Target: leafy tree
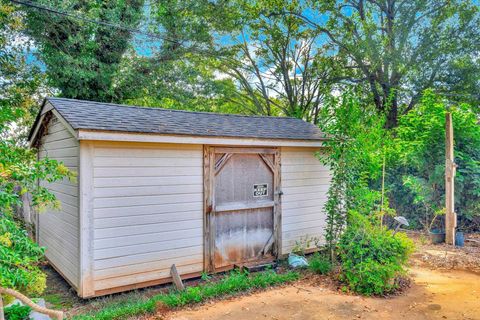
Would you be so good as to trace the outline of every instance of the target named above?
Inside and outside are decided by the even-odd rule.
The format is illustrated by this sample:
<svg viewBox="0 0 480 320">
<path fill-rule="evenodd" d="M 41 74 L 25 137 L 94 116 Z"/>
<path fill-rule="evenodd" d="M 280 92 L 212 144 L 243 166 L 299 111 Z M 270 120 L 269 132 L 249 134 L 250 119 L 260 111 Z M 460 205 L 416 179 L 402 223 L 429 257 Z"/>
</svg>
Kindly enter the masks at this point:
<svg viewBox="0 0 480 320">
<path fill-rule="evenodd" d="M 36 4 L 57 10 L 67 14 L 50 13 L 37 8 L 17 7 L 26 14 L 24 34 L 33 39 L 37 49 L 37 57 L 44 66 L 50 86 L 59 89 L 62 97 L 122 103 L 138 103 L 143 105 L 193 109 L 198 107 L 203 110 L 222 109 L 218 104 L 224 104 L 229 111 L 232 107 L 223 93 L 235 88 L 223 80 L 216 82 L 212 69 L 207 69 L 209 58 L 217 52 L 215 48 L 215 37 L 233 28 L 236 21 L 234 17 L 235 8 L 227 2 L 165 0 L 147 3 L 141 0 L 122 0 L 105 2 L 89 1 L 67 1 L 43 0 Z"/>
<path fill-rule="evenodd" d="M 12 137 L 13 128 L 26 119 L 25 115 L 28 109 L 31 98 L 29 94 L 35 80 L 25 76 L 24 63 L 15 56 L 15 47 L 7 46 L 10 40 L 8 36 L 22 28 L 21 19 L 16 15 L 13 7 L 2 1 L 0 5 L 0 42 L 2 46 L 0 50 L 0 72 L 2 76 L 1 83 L 3 91 L 0 97 L 0 243 L 0 285 L 18 290 L 29 295 L 38 295 L 45 289 L 45 276 L 38 266 L 43 256 L 43 249 L 38 247 L 29 237 L 22 225 L 13 217 L 13 208 L 21 203 L 20 196 L 27 192 L 31 193 L 34 206 L 39 209 L 48 205 L 59 206 L 54 196 L 44 187 L 37 185 L 38 178 L 51 182 L 67 177 L 73 179 L 75 175 L 62 164 L 50 159 L 37 160 L 34 152 L 24 148 L 14 134 Z"/>
<path fill-rule="evenodd" d="M 88 22 L 67 16 L 27 7 L 18 7 L 26 13 L 26 24 L 25 33 L 34 40 L 37 47 L 39 60 L 45 64 L 49 82 L 54 87 L 59 89 L 64 97 L 92 100 L 107 101 L 112 101 L 112 81 L 124 53 L 129 46 L 132 35 L 130 31 L 100 24 Z M 143 0 L 101 1 L 68 1 L 44 0 L 35 2 L 36 4 L 58 9 L 60 11 L 94 20 L 108 21 L 114 24 L 121 24 L 127 27 L 136 27 L 142 15 Z"/>
<path fill-rule="evenodd" d="M 207 63 L 208 57 L 201 57 L 196 54 L 185 53 L 186 58 L 158 63 L 150 58 L 140 56 L 133 54 L 122 62 L 120 66 L 120 71 L 115 80 L 115 90 L 118 94 L 117 97 L 120 102 L 135 105 L 199 111 L 206 111 L 236 113 L 242 113 L 242 108 L 234 104 L 230 99 L 231 93 L 237 91 L 231 79 L 217 79 L 213 69 Z"/>
<path fill-rule="evenodd" d="M 243 23 L 238 35 L 234 35 L 233 44 L 229 49 L 230 56 L 222 56 L 219 62 L 219 69 L 224 73 L 235 79 L 240 89 L 233 100 L 243 106 L 248 112 L 256 114 L 293 116 L 317 123 L 319 114 L 322 104 L 332 89 L 330 85 L 335 73 L 334 61 L 333 57 L 327 55 L 325 48 L 320 45 L 320 37 L 319 32 L 306 28 L 304 20 L 294 15 L 269 15 L 265 13 L 282 8 L 287 11 L 299 13 L 306 9 L 305 5 L 296 1 L 287 3 L 283 1 L 239 1 Z"/>
<path fill-rule="evenodd" d="M 447 110 L 445 102 L 431 92 L 427 91 L 417 108 L 400 118 L 395 140 L 395 157 L 398 161 L 391 163 L 395 171 L 390 176 L 392 203 L 398 210 L 415 222 L 421 222 L 427 226 L 429 221 L 444 207 L 445 179 L 445 115 L 446 111 L 451 111 L 454 130 L 454 149 L 455 161 L 458 165 L 457 174 L 455 180 L 455 210 L 458 215 L 461 227 L 474 227 L 476 220 L 478 228 L 480 215 L 480 149 L 480 129 L 477 116 L 471 106 L 464 104 L 452 106 Z M 427 211 L 419 205 L 426 202 L 428 206 Z M 423 222 L 419 217 L 424 217 L 427 222 Z"/>
<path fill-rule="evenodd" d="M 399 114 L 407 113 L 417 104 L 423 91 L 428 88 L 433 88 L 437 91 L 454 97 L 458 94 L 473 98 L 478 102 L 480 75 L 478 71 L 479 33 L 480 16 L 478 4 L 473 1 L 427 0 L 404 1 L 398 0 L 364 0 L 326 1 L 309 1 L 309 9 L 300 13 L 289 10 L 277 10 L 272 13 L 295 15 L 306 21 L 314 32 L 325 35 L 330 49 L 347 61 L 340 66 L 351 81 L 360 82 L 369 93 L 378 111 L 387 116 L 386 127 L 391 128 L 396 126 Z"/>
<path fill-rule="evenodd" d="M 155 36 L 169 40 L 165 41 L 157 40 L 149 54 L 143 54 L 138 52 L 145 49 L 148 42 L 138 42 L 134 38 L 133 48 L 128 51 L 119 67 L 114 83 L 115 99 L 122 102 L 132 103 L 148 106 L 159 106 L 167 108 L 177 108 L 202 111 L 236 112 L 240 111 L 229 100 L 232 91 L 236 90 L 229 79 L 218 79 L 212 64 L 214 57 L 221 54 L 216 45 L 216 40 L 224 34 L 234 28 L 238 20 L 235 16 L 236 8 L 225 1 L 214 2 L 208 1 L 188 1 L 171 0 L 152 3 L 146 15 L 150 18 L 147 24 L 150 29 L 155 30 Z"/>
<path fill-rule="evenodd" d="M 321 161 L 330 167 L 332 172 L 332 178 L 325 207 L 327 218 L 327 223 L 325 231 L 327 243 L 331 250 L 332 258 L 338 240 L 347 222 L 347 214 L 353 210 L 364 215 L 370 215 L 374 213 L 380 213 L 385 209 L 381 207 L 381 194 L 379 190 L 378 182 L 382 172 L 382 160 L 386 150 L 390 147 L 390 135 L 384 128 L 384 119 L 377 117 L 374 107 L 364 106 L 354 95 L 347 93 L 328 102 L 322 110 L 322 122 L 320 126 L 323 131 L 330 135 L 332 139 L 325 142 L 325 153 L 319 155 Z"/>
<path fill-rule="evenodd" d="M 25 53 L 28 49 L 28 42 L 22 37 L 23 21 L 22 16 L 9 1 L 0 0 L 0 20 L 2 23 L 0 27 L 0 101 L 1 116 L 0 121 L 3 124 L 15 118 L 15 124 L 8 127 L 1 131 L 0 138 L 5 139 L 10 138 L 19 143 L 23 142 L 25 137 L 27 128 L 31 125 L 38 110 L 38 95 L 46 93 L 49 90 L 45 84 L 45 78 L 43 74 L 35 64 L 27 63 Z"/>
</svg>

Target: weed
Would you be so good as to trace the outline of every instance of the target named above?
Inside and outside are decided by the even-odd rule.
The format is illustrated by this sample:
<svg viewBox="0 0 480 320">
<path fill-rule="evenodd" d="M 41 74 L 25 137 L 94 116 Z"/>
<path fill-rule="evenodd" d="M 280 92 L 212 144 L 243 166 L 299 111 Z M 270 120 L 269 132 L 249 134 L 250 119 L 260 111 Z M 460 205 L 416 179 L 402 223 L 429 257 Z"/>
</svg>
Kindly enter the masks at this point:
<svg viewBox="0 0 480 320">
<path fill-rule="evenodd" d="M 204 281 L 208 281 L 212 278 L 211 277 L 207 272 L 202 272 L 201 277 L 202 280 Z"/>
<path fill-rule="evenodd" d="M 315 247 L 319 247 L 320 239 L 316 237 L 310 237 L 307 235 L 304 237 L 300 237 L 300 239 L 295 241 L 295 245 L 292 249 L 292 253 L 302 256 L 304 256 L 306 252 L 306 250 L 312 247 L 312 243 Z"/>
<path fill-rule="evenodd" d="M 426 245 L 428 241 L 425 235 L 422 233 L 420 236 L 419 240 L 421 244 L 422 245 Z"/>
<path fill-rule="evenodd" d="M 324 255 L 320 255 L 317 251 L 311 258 L 309 262 L 309 270 L 310 270 L 315 273 L 320 274 L 329 274 L 332 269 L 332 265 L 329 259 Z"/>
</svg>

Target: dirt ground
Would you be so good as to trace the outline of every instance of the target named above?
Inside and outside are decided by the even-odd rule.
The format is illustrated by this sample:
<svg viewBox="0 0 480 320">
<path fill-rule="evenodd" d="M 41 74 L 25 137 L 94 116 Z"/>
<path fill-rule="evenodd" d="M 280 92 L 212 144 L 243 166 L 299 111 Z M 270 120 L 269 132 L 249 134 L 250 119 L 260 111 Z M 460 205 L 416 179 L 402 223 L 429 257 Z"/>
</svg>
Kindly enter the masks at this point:
<svg viewBox="0 0 480 320">
<path fill-rule="evenodd" d="M 412 268 L 413 285 L 402 295 L 389 298 L 367 298 L 342 294 L 335 291 L 318 286 L 299 284 L 282 288 L 275 289 L 227 301 L 220 301 L 189 310 L 182 310 L 169 314 L 165 319 L 174 320 L 229 319 L 346 319 L 480 319 L 480 275 L 471 272 L 456 270 L 446 271 L 432 270 L 421 267 Z"/>
<path fill-rule="evenodd" d="M 222 301 L 212 302 L 205 305 L 157 316 L 150 319 L 186 320 L 217 319 L 249 320 L 260 319 L 406 319 L 480 319 L 480 247 L 470 246 L 461 249 L 442 245 L 421 244 L 418 240 L 418 251 L 412 258 L 410 275 L 412 280 L 411 286 L 399 295 L 385 298 L 368 298 L 340 293 L 330 286 L 303 280 L 293 285 Z"/>
</svg>

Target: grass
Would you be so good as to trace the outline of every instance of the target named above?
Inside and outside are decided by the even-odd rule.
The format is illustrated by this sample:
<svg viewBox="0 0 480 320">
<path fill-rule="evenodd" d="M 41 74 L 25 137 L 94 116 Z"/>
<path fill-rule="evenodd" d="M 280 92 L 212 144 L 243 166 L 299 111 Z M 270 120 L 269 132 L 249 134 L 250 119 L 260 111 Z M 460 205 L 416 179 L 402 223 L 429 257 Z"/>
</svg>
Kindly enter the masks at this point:
<svg viewBox="0 0 480 320">
<path fill-rule="evenodd" d="M 171 308 L 181 307 L 189 304 L 202 302 L 209 299 L 222 297 L 236 293 L 265 288 L 294 281 L 299 278 L 299 273 L 290 271 L 282 274 L 278 274 L 271 269 L 266 271 L 250 275 L 246 272 L 232 271 L 230 274 L 219 280 L 214 282 L 209 280 L 206 282 L 194 287 L 188 287 L 183 291 L 173 291 L 167 294 L 160 294 L 147 299 L 135 299 L 107 306 L 101 310 L 94 313 L 74 316 L 73 320 L 107 320 L 124 319 L 130 317 L 154 313 L 158 305 L 164 305 Z"/>
<path fill-rule="evenodd" d="M 65 298 L 61 295 L 52 293 L 53 294 L 48 294 L 43 296 L 44 300 L 50 304 L 51 304 L 50 308 L 61 310 L 62 309 L 68 309 L 72 308 L 73 304 L 73 302 Z"/>
</svg>

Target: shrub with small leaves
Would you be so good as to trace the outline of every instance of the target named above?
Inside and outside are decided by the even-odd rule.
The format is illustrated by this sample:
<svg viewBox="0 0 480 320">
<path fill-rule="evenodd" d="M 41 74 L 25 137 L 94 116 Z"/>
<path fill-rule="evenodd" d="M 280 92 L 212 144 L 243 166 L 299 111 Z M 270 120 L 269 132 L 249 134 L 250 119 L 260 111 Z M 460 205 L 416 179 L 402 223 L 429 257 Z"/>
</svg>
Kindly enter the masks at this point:
<svg viewBox="0 0 480 320">
<path fill-rule="evenodd" d="M 342 264 L 341 280 L 345 282 L 352 291 L 366 295 L 379 295 L 390 292 L 397 288 L 396 279 L 405 274 L 408 258 L 414 250 L 414 242 L 403 233 L 398 233 L 394 234 L 392 231 L 378 225 L 374 222 L 370 221 L 369 218 L 355 212 L 350 212 L 348 226 L 342 236 L 339 243 L 339 252 Z"/>
<path fill-rule="evenodd" d="M 40 247 L 29 238 L 24 228 L 9 214 L 0 214 L 0 286 L 9 288 L 13 288 L 29 296 L 35 296 L 41 294 L 46 286 L 46 277 L 39 267 L 39 263 L 43 260 L 44 249 Z M 8 304 L 13 297 L 5 297 Z"/>
</svg>

